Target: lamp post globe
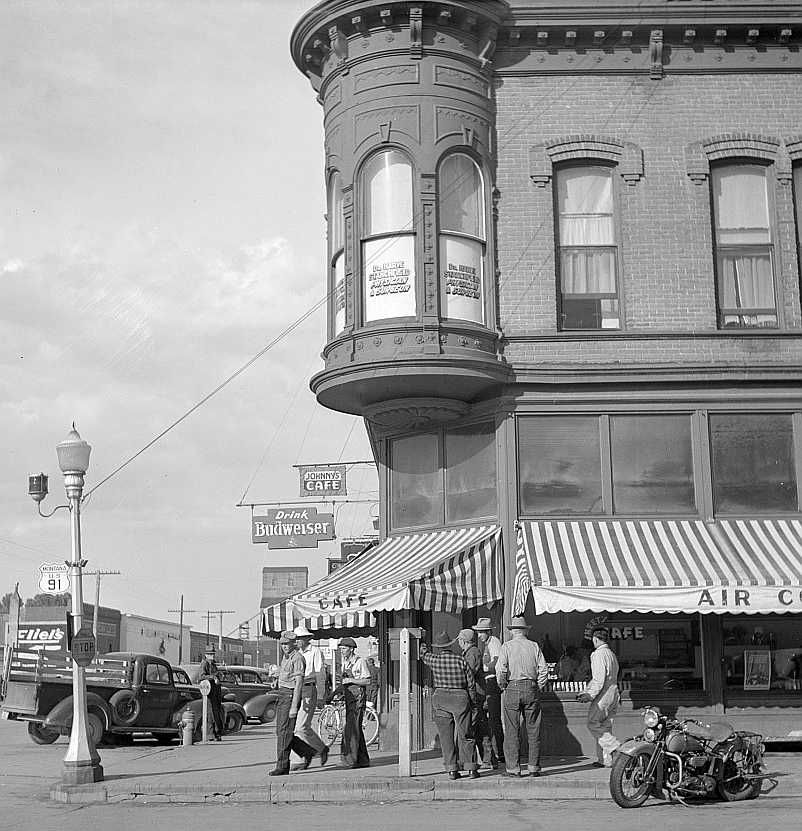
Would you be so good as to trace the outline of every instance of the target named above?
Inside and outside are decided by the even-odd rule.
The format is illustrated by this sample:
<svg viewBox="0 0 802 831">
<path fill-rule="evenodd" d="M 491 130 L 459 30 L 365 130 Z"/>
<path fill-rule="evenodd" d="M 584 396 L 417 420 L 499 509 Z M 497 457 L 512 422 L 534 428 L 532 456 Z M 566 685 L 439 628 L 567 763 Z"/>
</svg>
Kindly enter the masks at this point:
<svg viewBox="0 0 802 831">
<path fill-rule="evenodd" d="M 83 625 L 82 569 L 86 563 L 82 560 L 80 512 L 85 473 L 88 469 L 91 446 L 81 438 L 74 426 L 68 435 L 56 448 L 60 468 L 64 476 L 66 493 L 69 500 L 72 561 L 68 563 L 73 586 L 72 603 L 72 613 L 74 632 L 79 632 Z M 103 770 L 93 737 L 89 734 L 85 668 L 73 659 L 73 719 L 69 745 L 63 764 L 62 781 L 66 784 L 75 785 L 103 781 Z"/>
</svg>

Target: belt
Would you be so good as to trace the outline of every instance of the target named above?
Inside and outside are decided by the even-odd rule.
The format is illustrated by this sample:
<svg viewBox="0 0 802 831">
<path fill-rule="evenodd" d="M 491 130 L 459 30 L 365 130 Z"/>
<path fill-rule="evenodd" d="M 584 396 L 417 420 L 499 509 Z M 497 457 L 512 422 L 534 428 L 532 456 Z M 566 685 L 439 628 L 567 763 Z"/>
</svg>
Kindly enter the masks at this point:
<svg viewBox="0 0 802 831">
<path fill-rule="evenodd" d="M 462 687 L 458 688 L 448 687 L 436 687 L 435 690 L 454 691 L 464 692 L 468 692 L 467 688 Z"/>
<path fill-rule="evenodd" d="M 316 687 L 317 685 L 315 681 L 310 681 L 308 682 L 304 682 L 303 686 L 314 686 Z"/>
<path fill-rule="evenodd" d="M 529 684 L 534 685 L 537 683 L 535 679 L 530 679 L 515 679 L 508 682 L 510 684 Z"/>
</svg>

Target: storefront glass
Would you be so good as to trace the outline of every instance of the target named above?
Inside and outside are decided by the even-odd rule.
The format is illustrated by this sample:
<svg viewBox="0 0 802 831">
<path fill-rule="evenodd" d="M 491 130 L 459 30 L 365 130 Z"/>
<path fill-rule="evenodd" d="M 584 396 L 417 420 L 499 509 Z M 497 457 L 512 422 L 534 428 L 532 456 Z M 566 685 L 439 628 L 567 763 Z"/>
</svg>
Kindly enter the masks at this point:
<svg viewBox="0 0 802 831">
<path fill-rule="evenodd" d="M 397 439 L 391 442 L 391 522 L 393 527 L 416 527 L 436 524 L 441 520 L 443 500 L 443 486 L 440 466 L 438 434 L 430 433 Z"/>
<path fill-rule="evenodd" d="M 521 513 L 531 515 L 598 514 L 603 512 L 601 473 L 599 421 L 598 417 L 565 417 L 543 416 L 522 418 L 518 421 L 518 446 Z"/>
<path fill-rule="evenodd" d="M 802 615 L 745 615 L 741 616 L 725 615 L 723 621 L 723 654 L 726 684 L 729 692 L 739 690 L 760 697 L 787 694 L 802 695 Z"/>
<path fill-rule="evenodd" d="M 614 416 L 610 417 L 614 512 L 618 514 L 655 514 L 688 513 L 695 510 L 690 417 L 686 415 L 670 416 Z"/>
<path fill-rule="evenodd" d="M 710 423 L 714 500 L 716 513 L 768 513 L 798 510 L 796 476 L 794 462 L 794 442 L 792 416 L 788 414 L 763 413 L 759 414 L 710 414 Z"/>
<path fill-rule="evenodd" d="M 492 424 L 472 426 L 446 432 L 446 521 L 450 523 L 468 519 L 495 516 L 497 512 L 496 463 L 495 431 Z"/>
</svg>

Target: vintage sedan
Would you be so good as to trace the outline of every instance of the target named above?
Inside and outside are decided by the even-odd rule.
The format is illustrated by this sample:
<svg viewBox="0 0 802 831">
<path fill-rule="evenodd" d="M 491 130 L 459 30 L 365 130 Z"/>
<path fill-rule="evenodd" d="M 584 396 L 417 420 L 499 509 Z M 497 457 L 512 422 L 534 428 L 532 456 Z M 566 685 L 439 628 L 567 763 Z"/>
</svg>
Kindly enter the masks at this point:
<svg viewBox="0 0 802 831">
<path fill-rule="evenodd" d="M 278 694 L 267 671 L 254 667 L 235 665 L 219 666 L 221 684 L 237 703 L 241 705 L 249 721 L 257 721 L 263 724 L 269 723 L 275 720 Z M 200 671 L 200 664 L 188 664 L 182 666 L 196 684 Z"/>
</svg>

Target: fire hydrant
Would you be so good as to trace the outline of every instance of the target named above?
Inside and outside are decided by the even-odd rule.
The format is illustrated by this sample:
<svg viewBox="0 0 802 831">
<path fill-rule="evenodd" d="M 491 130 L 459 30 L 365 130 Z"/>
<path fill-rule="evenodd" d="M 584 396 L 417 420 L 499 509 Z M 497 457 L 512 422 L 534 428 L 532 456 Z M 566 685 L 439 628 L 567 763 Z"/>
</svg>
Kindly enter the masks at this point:
<svg viewBox="0 0 802 831">
<path fill-rule="evenodd" d="M 195 726 L 195 717 L 193 712 L 189 707 L 182 713 L 182 718 L 180 722 L 182 743 L 183 747 L 191 746 L 193 743 L 193 738 Z"/>
</svg>

